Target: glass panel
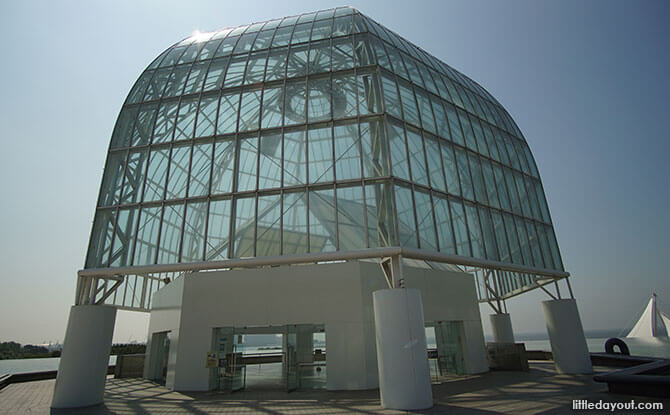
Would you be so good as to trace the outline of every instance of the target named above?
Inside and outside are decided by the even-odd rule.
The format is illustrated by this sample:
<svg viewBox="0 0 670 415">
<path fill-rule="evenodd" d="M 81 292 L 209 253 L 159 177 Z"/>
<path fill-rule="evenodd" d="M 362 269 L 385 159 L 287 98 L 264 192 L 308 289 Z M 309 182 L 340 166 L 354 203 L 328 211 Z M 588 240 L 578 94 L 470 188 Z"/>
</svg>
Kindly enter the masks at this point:
<svg viewBox="0 0 670 415">
<path fill-rule="evenodd" d="M 304 82 L 286 83 L 286 90 L 284 108 L 284 125 L 300 124 L 305 123 L 306 99 L 306 87 Z"/>
<path fill-rule="evenodd" d="M 356 111 L 357 100 L 356 89 L 356 78 L 352 75 L 344 76 L 333 76 L 332 100 L 333 106 L 333 118 L 336 119 L 348 117 L 356 117 Z"/>
<path fill-rule="evenodd" d="M 159 99 L 162 95 L 165 85 L 171 73 L 171 69 L 161 69 L 156 71 L 154 75 L 151 79 L 148 86 L 144 97 L 144 101 Z"/>
<path fill-rule="evenodd" d="M 282 125 L 283 89 L 280 87 L 264 89 L 263 96 L 261 128 L 267 128 L 278 127 Z"/>
<path fill-rule="evenodd" d="M 475 140 L 473 131 L 471 126 L 467 117 L 467 113 L 459 109 L 457 112 L 465 137 L 465 145 L 473 151 L 477 151 L 476 141 Z"/>
<path fill-rule="evenodd" d="M 452 145 L 447 142 L 441 141 L 441 151 L 445 173 L 448 192 L 456 195 L 460 195 L 460 183 L 458 175 L 458 171 Z"/>
<path fill-rule="evenodd" d="M 364 35 L 357 35 L 354 40 L 355 48 L 356 66 L 366 66 L 376 64 L 374 53 L 372 49 L 372 45 L 368 36 Z"/>
<path fill-rule="evenodd" d="M 509 168 L 504 168 L 504 174 L 511 203 L 513 213 L 520 215 L 522 215 L 522 212 L 520 202 L 517 191 L 512 170 L 508 169 Z"/>
<path fill-rule="evenodd" d="M 265 82 L 279 79 L 283 79 L 285 77 L 286 63 L 288 52 L 286 48 L 271 51 L 267 63 L 265 77 Z"/>
<path fill-rule="evenodd" d="M 312 24 L 311 22 L 307 23 L 303 23 L 296 25 L 291 39 L 291 44 L 295 45 L 296 44 L 303 43 L 309 41 Z"/>
<path fill-rule="evenodd" d="M 480 154 L 482 154 L 489 157 L 489 153 L 486 142 L 481 125 L 479 120 L 474 117 L 470 116 L 469 119 L 474 131 L 474 134 Z"/>
<path fill-rule="evenodd" d="M 179 262 L 179 250 L 181 243 L 181 229 L 184 216 L 184 204 L 166 205 L 163 209 L 163 219 L 161 222 L 161 233 L 160 242 L 158 246 L 158 264 L 173 264 Z"/>
<path fill-rule="evenodd" d="M 313 41 L 323 39 L 330 37 L 332 29 L 332 19 L 325 19 L 327 20 L 316 21 L 313 26 L 311 34 L 311 40 Z"/>
<path fill-rule="evenodd" d="M 223 193 L 228 193 L 232 191 L 233 172 L 234 168 L 235 154 L 235 143 L 234 139 L 215 142 L 214 159 L 213 163 L 211 192 L 212 194 Z"/>
<path fill-rule="evenodd" d="M 521 203 L 523 215 L 527 217 L 531 217 L 532 213 L 530 207 L 528 196 L 526 192 L 525 184 L 522 176 L 520 173 L 514 172 L 514 178 Z"/>
<path fill-rule="evenodd" d="M 281 133 L 261 135 L 260 146 L 259 189 L 272 188 L 277 188 L 281 186 Z"/>
<path fill-rule="evenodd" d="M 115 209 L 106 209 L 104 210 L 98 210 L 96 214 L 88 253 L 86 263 L 86 268 L 106 267 L 109 260 L 109 252 L 111 245 L 114 229 L 114 223 Z"/>
<path fill-rule="evenodd" d="M 446 110 L 449 122 L 449 126 L 451 135 L 451 140 L 456 143 L 461 145 L 465 145 L 465 143 L 459 121 L 457 115 L 455 107 L 449 104 L 445 104 L 444 107 Z"/>
<path fill-rule="evenodd" d="M 290 38 L 293 31 L 293 26 L 287 27 L 282 27 L 277 30 L 273 39 L 272 47 L 287 46 L 289 43 Z"/>
<path fill-rule="evenodd" d="M 308 66 L 308 46 L 306 45 L 295 47 L 291 47 L 287 62 L 287 67 L 286 78 L 300 77 L 306 75 Z"/>
<path fill-rule="evenodd" d="M 456 254 L 456 250 L 454 244 L 454 238 L 449 208 L 447 199 L 438 196 L 434 196 L 434 203 L 435 215 L 437 223 L 437 229 L 440 252 L 452 254 Z"/>
<path fill-rule="evenodd" d="M 553 230 L 551 227 L 547 227 L 547 237 L 549 244 L 551 248 L 551 252 L 554 265 L 555 268 L 562 271 L 563 269 L 562 263 L 558 247 L 556 238 Z"/>
<path fill-rule="evenodd" d="M 237 54 L 249 52 L 258 33 L 248 33 L 250 34 L 245 34 L 241 36 L 234 49 L 232 54 Z"/>
<path fill-rule="evenodd" d="M 215 52 L 218 48 L 222 40 L 216 39 L 217 40 L 212 40 L 207 42 L 201 50 L 197 60 L 201 60 L 199 61 L 211 59 L 214 55 Z"/>
<path fill-rule="evenodd" d="M 271 43 L 272 38 L 274 35 L 274 29 L 266 30 L 260 32 L 257 37 L 253 45 L 252 51 L 255 51 L 269 48 Z"/>
<path fill-rule="evenodd" d="M 360 124 L 362 142 L 363 160 L 363 171 L 365 177 L 380 177 L 390 175 L 389 156 L 388 151 L 388 143 L 385 136 L 384 125 L 382 122 L 375 120 L 366 122 L 362 120 Z"/>
<path fill-rule="evenodd" d="M 222 134 L 231 133 L 236 131 L 237 116 L 240 97 L 238 91 L 233 93 L 223 94 L 220 99 L 220 103 L 218 120 L 217 133 Z"/>
<path fill-rule="evenodd" d="M 173 97 L 179 95 L 181 95 L 191 66 L 182 66 L 174 69 L 169 78 L 166 84 L 165 90 L 163 94 L 163 98 L 168 97 Z"/>
<path fill-rule="evenodd" d="M 157 103 L 151 103 L 147 104 L 143 104 L 139 111 L 134 127 L 132 142 L 133 146 L 147 145 L 150 142 L 155 120 L 157 115 L 158 105 Z"/>
<path fill-rule="evenodd" d="M 433 214 L 433 205 L 429 194 L 421 191 L 415 191 L 414 194 L 416 206 L 416 211 L 419 235 L 419 242 L 422 249 L 427 249 L 437 251 L 437 239 Z"/>
<path fill-rule="evenodd" d="M 146 180 L 143 200 L 146 201 L 162 200 L 166 185 L 166 180 L 169 157 L 169 149 L 165 148 L 160 149 L 155 149 L 151 151 L 148 168 Z"/>
<path fill-rule="evenodd" d="M 197 202 L 187 204 L 186 209 L 186 218 L 184 228 L 182 255 L 181 262 L 193 262 L 202 261 L 204 257 L 205 229 L 207 217 L 207 202 Z"/>
<path fill-rule="evenodd" d="M 442 169 L 442 164 L 440 154 L 440 150 L 438 142 L 434 137 L 425 136 L 424 144 L 425 143 L 430 181 L 432 187 L 445 192 L 447 191 L 444 175 Z"/>
<path fill-rule="evenodd" d="M 309 246 L 308 242 L 307 223 L 307 206 L 306 202 L 307 198 L 306 193 L 301 192 L 295 193 L 284 193 L 283 210 L 283 219 L 282 238 L 283 254 L 290 254 L 307 253 Z"/>
<path fill-rule="evenodd" d="M 364 205 L 364 199 L 362 187 L 356 186 L 354 187 L 337 187 L 337 194 L 338 225 L 339 239 L 339 250 L 344 251 L 361 249 L 366 248 L 366 243 Z"/>
<path fill-rule="evenodd" d="M 483 159 L 481 161 L 484 180 L 487 192 L 488 203 L 493 207 L 500 208 L 500 203 L 499 203 L 497 187 L 495 183 L 495 179 L 492 166 L 490 161 Z"/>
<path fill-rule="evenodd" d="M 188 179 L 191 146 L 179 146 L 172 149 L 166 199 L 185 198 Z"/>
<path fill-rule="evenodd" d="M 532 255 L 529 244 L 528 237 L 526 230 L 525 225 L 523 220 L 519 218 L 515 218 L 515 222 L 520 245 L 522 253 L 524 260 L 524 265 L 533 266 Z"/>
<path fill-rule="evenodd" d="M 309 182 L 313 183 L 333 181 L 333 146 L 330 127 L 322 128 L 310 129 L 308 139 L 308 158 L 309 162 L 308 171 Z"/>
<path fill-rule="evenodd" d="M 334 131 L 335 153 L 337 156 L 335 162 L 337 181 L 359 178 L 361 177 L 361 171 L 360 142 L 358 132 L 358 124 L 348 124 L 344 125 L 335 126 Z"/>
<path fill-rule="evenodd" d="M 154 130 L 153 143 L 167 142 L 171 140 L 174 128 L 178 107 L 178 100 L 173 100 L 169 101 L 163 101 L 160 105 Z"/>
<path fill-rule="evenodd" d="M 309 191 L 309 228 L 310 252 L 321 252 L 334 251 L 336 246 L 335 201 L 333 189 L 325 189 L 327 190 Z"/>
<path fill-rule="evenodd" d="M 450 204 L 455 240 L 456 242 L 457 254 L 464 256 L 472 256 L 471 253 L 470 246 L 466 224 L 466 218 L 462 203 L 456 200 L 450 199 Z"/>
<path fill-rule="evenodd" d="M 527 220 L 525 222 L 526 228 L 528 235 L 528 243 L 531 249 L 533 260 L 534 265 L 540 268 L 544 268 L 544 264 L 540 247 L 540 243 L 537 234 L 535 226 L 532 222 Z"/>
<path fill-rule="evenodd" d="M 395 197 L 398 227 L 398 235 L 400 247 L 401 246 L 413 247 L 418 248 L 416 223 L 415 220 L 415 212 L 412 200 L 412 193 L 411 189 L 400 186 L 395 186 Z"/>
<path fill-rule="evenodd" d="M 421 135 L 410 128 L 406 129 L 410 162 L 413 182 L 427 186 L 428 184 L 425 156 L 424 153 L 422 139 Z"/>
<path fill-rule="evenodd" d="M 493 225 L 498 249 L 500 256 L 500 260 L 504 262 L 511 262 L 511 258 L 509 252 L 503 220 L 501 215 L 498 211 L 492 210 L 491 213 L 493 221 Z"/>
<path fill-rule="evenodd" d="M 267 52 L 263 52 L 259 53 L 254 53 L 250 56 L 249 61 L 246 68 L 246 72 L 244 80 L 244 84 L 251 84 L 261 82 L 263 81 L 264 73 L 266 65 Z"/>
<path fill-rule="evenodd" d="M 467 217 L 468 228 L 471 242 L 473 257 L 479 258 L 483 258 L 485 253 L 479 221 L 476 207 L 468 203 L 465 204 L 465 209 Z"/>
<path fill-rule="evenodd" d="M 384 97 L 386 112 L 393 116 L 398 118 L 402 118 L 400 103 L 400 101 L 395 81 L 382 75 L 382 81 Z"/>
<path fill-rule="evenodd" d="M 131 256 L 135 234 L 134 236 L 139 209 L 120 209 L 119 211 L 111 254 L 109 260 L 110 266 L 124 266 L 131 265 Z"/>
<path fill-rule="evenodd" d="M 417 126 L 420 126 L 419 116 L 418 111 L 414 97 L 414 95 L 411 88 L 407 86 L 402 83 L 399 83 L 399 89 L 402 103 L 404 118 L 404 120 Z"/>
<path fill-rule="evenodd" d="M 512 262 L 519 264 L 523 264 L 523 261 L 516 229 L 513 219 L 512 215 L 505 213 L 503 216 L 505 226 L 508 239 L 509 239 L 509 246 L 511 253 Z"/>
<path fill-rule="evenodd" d="M 241 57 L 233 58 L 230 63 L 227 70 L 225 80 L 224 86 L 225 88 L 241 85 L 244 75 L 247 57 L 243 56 Z"/>
<path fill-rule="evenodd" d="M 247 257 L 254 256 L 255 213 L 255 197 L 238 198 L 235 202 L 235 212 L 234 219 L 235 223 L 233 243 L 233 257 Z"/>
<path fill-rule="evenodd" d="M 309 74 L 327 72 L 330 70 L 331 54 L 330 41 L 325 41 L 319 42 L 310 45 L 309 52 L 309 70 Z"/>
<path fill-rule="evenodd" d="M 147 265 L 155 263 L 156 252 L 158 244 L 159 229 L 161 221 L 161 206 L 153 206 L 151 207 L 142 207 L 140 215 L 137 236 L 135 246 L 133 265 Z"/>
<path fill-rule="evenodd" d="M 480 203 L 488 204 L 487 194 L 487 190 L 484 184 L 484 181 L 482 173 L 480 159 L 472 153 L 468 153 L 472 176 L 476 199 Z"/>
<path fill-rule="evenodd" d="M 209 211 L 209 215 L 207 235 L 207 242 L 205 260 L 215 260 L 228 258 L 229 237 L 231 201 L 226 199 L 226 200 L 211 201 Z"/>
<path fill-rule="evenodd" d="M 177 140 L 193 138 L 194 133 L 195 123 L 196 113 L 197 115 L 198 97 L 187 99 L 182 99 L 178 113 L 174 139 Z"/>
<path fill-rule="evenodd" d="M 405 142 L 404 129 L 400 126 L 394 123 L 388 123 L 389 137 L 393 176 L 410 181 L 408 164 L 407 149 Z"/>
<path fill-rule="evenodd" d="M 306 182 L 306 148 L 305 131 L 286 132 L 284 135 L 284 186 L 289 186 L 303 184 Z"/>
<path fill-rule="evenodd" d="M 421 119 L 421 121 L 423 128 L 433 133 L 437 133 L 432 111 L 430 101 L 426 95 L 421 93 L 417 93 L 417 99 L 419 104 Z"/>
<path fill-rule="evenodd" d="M 155 72 L 153 71 L 145 71 L 136 82 L 133 87 L 127 98 L 127 103 L 136 103 L 141 101 L 150 82 Z"/>
<path fill-rule="evenodd" d="M 322 78 L 320 79 L 310 79 L 308 83 L 308 118 L 309 122 L 330 119 L 331 115 L 330 100 L 331 100 L 330 79 L 328 78 Z"/>
<path fill-rule="evenodd" d="M 393 213 L 392 188 L 390 183 L 385 182 L 377 183 L 365 186 L 368 235 L 369 247 L 388 246 L 393 246 L 396 240 L 395 235 L 395 229 L 393 217 Z"/>
<path fill-rule="evenodd" d="M 195 137 L 211 136 L 215 134 L 216 119 L 218 103 L 219 99 L 218 95 L 211 95 L 209 96 L 204 96 L 200 101 L 195 133 Z"/>
<path fill-rule="evenodd" d="M 227 56 L 231 54 L 233 49 L 239 38 L 239 36 L 230 35 L 224 39 L 221 44 L 215 55 L 216 57 L 223 56 Z"/>
<path fill-rule="evenodd" d="M 504 178 L 503 171 L 501 166 L 493 162 L 493 168 L 495 180 L 495 186 L 498 191 L 501 207 L 506 210 L 511 210 L 511 208 Z"/>
<path fill-rule="evenodd" d="M 256 256 L 275 256 L 281 254 L 281 229 L 280 225 L 281 211 L 280 195 L 259 196 L 258 201 L 256 251 Z"/>
<path fill-rule="evenodd" d="M 241 191 L 256 190 L 256 176 L 258 171 L 257 166 L 257 145 L 258 137 L 251 137 L 249 138 L 244 138 L 239 140 L 239 149 L 237 190 Z"/>
<path fill-rule="evenodd" d="M 343 17 L 338 17 L 334 19 L 332 37 L 341 36 L 351 34 L 352 28 L 352 18 L 349 16 L 341 16 Z"/>
<path fill-rule="evenodd" d="M 203 196 L 209 194 L 210 174 L 212 165 L 211 160 L 213 148 L 211 142 L 206 143 L 198 143 L 193 145 L 193 154 L 192 159 L 188 194 L 191 196 Z"/>
<path fill-rule="evenodd" d="M 354 53 L 352 40 L 349 36 L 344 38 L 334 39 L 332 41 L 332 71 L 354 68 Z"/>
<path fill-rule="evenodd" d="M 131 142 L 132 131 L 139 108 L 138 105 L 130 108 L 124 107 L 115 126 L 111 142 L 111 149 L 118 148 L 128 147 Z"/>
<path fill-rule="evenodd" d="M 257 90 L 255 91 L 246 92 L 242 93 L 239 117 L 239 132 L 259 129 L 260 118 L 261 90 Z"/>
<path fill-rule="evenodd" d="M 359 101 L 358 106 L 360 114 L 363 115 L 381 112 L 381 95 L 378 78 L 376 74 L 359 74 L 357 78 L 358 82 L 358 97 Z"/>
<path fill-rule="evenodd" d="M 208 91 L 222 88 L 226 70 L 228 65 L 229 59 L 227 58 L 220 58 L 222 59 L 217 59 L 212 62 L 209 68 L 205 82 L 203 87 L 203 91 Z"/>
<path fill-rule="evenodd" d="M 101 188 L 99 206 L 107 206 L 117 204 L 120 198 L 120 195 L 123 182 L 123 174 L 126 158 L 127 151 L 123 151 L 109 154 Z"/>
<path fill-rule="evenodd" d="M 550 269 L 554 268 L 553 257 L 552 259 L 551 251 L 547 237 L 546 228 L 542 224 L 537 226 L 538 237 L 540 241 L 540 246 L 542 250 L 543 258 L 545 266 Z"/>
<path fill-rule="evenodd" d="M 472 184 L 472 180 L 470 175 L 466 153 L 465 151 L 459 148 L 455 148 L 455 152 L 457 160 L 458 171 L 460 180 L 462 193 L 463 197 L 474 201 L 474 193 Z"/>
<path fill-rule="evenodd" d="M 140 199 L 145 170 L 145 163 L 147 159 L 147 149 L 136 151 L 130 151 L 128 157 L 125 173 L 124 185 L 120 203 L 125 204 L 138 202 Z"/>
<path fill-rule="evenodd" d="M 489 210 L 483 206 L 479 206 L 479 215 L 482 228 L 482 232 L 484 239 L 486 251 L 486 258 L 492 260 L 498 260 L 499 258 L 498 253 L 496 247 L 496 238 L 493 223 L 489 214 Z"/>
</svg>

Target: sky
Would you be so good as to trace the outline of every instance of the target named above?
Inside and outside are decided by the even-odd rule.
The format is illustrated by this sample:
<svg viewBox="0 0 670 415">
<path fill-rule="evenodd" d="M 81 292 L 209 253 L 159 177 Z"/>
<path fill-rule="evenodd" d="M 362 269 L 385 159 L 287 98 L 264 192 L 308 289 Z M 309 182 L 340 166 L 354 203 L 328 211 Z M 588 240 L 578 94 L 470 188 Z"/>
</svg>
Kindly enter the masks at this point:
<svg viewBox="0 0 670 415">
<path fill-rule="evenodd" d="M 565 267 L 569 273 L 585 330 L 630 327 L 655 289 L 661 308 L 670 313 L 670 282 L 665 261 L 669 251 L 670 224 L 667 157 L 670 153 L 668 126 L 670 55 L 670 3 L 661 1 L 409 1 L 353 1 L 349 4 L 480 83 L 508 110 L 526 137 L 541 174 Z M 345 3 L 315 0 L 283 2 L 228 1 L 2 2 L 0 6 L 0 32 L 2 47 L 0 118 L 2 201 L 0 208 L 0 341 L 35 343 L 63 340 L 69 307 L 73 304 L 76 272 L 82 269 L 110 135 L 126 94 L 147 65 L 166 48 L 197 30 L 207 31 L 337 6 Z M 516 333 L 545 332 L 540 302 L 549 297 L 540 289 L 507 302 Z M 119 312 L 114 342 L 146 341 L 148 314 Z M 484 329 L 488 331 L 488 306 L 482 306 Z"/>
</svg>

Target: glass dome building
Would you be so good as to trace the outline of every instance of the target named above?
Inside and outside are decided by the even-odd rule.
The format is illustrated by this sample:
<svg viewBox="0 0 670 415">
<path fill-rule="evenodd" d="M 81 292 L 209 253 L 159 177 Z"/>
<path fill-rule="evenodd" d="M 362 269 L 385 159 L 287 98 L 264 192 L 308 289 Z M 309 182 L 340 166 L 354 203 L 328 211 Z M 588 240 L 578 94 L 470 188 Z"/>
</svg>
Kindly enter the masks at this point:
<svg viewBox="0 0 670 415">
<path fill-rule="evenodd" d="M 543 271 L 564 271 L 536 163 L 522 134 L 506 110 L 476 82 L 352 8 L 340 8 L 194 35 L 170 47 L 150 64 L 130 91 L 113 131 L 85 267 L 97 269 L 313 253 L 355 251 L 381 247 L 404 247 L 475 260 L 468 264 L 508 264 L 499 269 L 522 272 L 512 280 L 516 288 L 534 284 L 530 275 Z"/>
<path fill-rule="evenodd" d="M 434 330 L 439 373 L 483 373 L 488 367 L 479 304 L 489 304 L 495 344 L 515 342 L 505 300 L 539 287 L 554 300 L 542 302 L 557 369 L 567 373 L 587 373 L 591 368 L 577 307 L 561 259 L 539 173 L 526 140 L 506 110 L 479 84 L 356 10 L 344 7 L 192 35 L 167 49 L 146 68 L 128 94 L 112 133 L 84 269 L 78 272 L 76 300 L 71 312 L 52 406 L 61 407 L 88 405 L 102 401 L 108 354 L 117 309 L 151 312 L 144 376 L 176 390 L 230 389 L 237 380 L 236 347 L 243 335 L 282 334 L 284 376 L 288 391 L 298 383 L 300 364 L 313 368 L 319 354 L 312 350 L 314 335 L 322 332 L 328 340 L 327 381 L 328 389 L 370 389 L 407 375 L 381 376 L 397 367 L 394 349 L 376 335 L 374 329 L 422 333 L 426 326 Z M 377 318 L 410 306 L 410 301 L 376 303 L 378 292 L 408 293 L 414 289 L 413 306 L 387 324 Z M 425 336 L 418 344 L 411 362 L 425 361 Z M 558 281 L 564 278 L 571 298 L 561 298 Z M 90 334 L 91 327 L 103 327 L 104 336 Z M 413 377 L 419 380 L 417 365 L 409 365 Z M 556 296 L 542 286 L 554 283 Z M 95 361 L 99 370 L 80 365 Z M 81 392 L 82 378 L 89 390 Z"/>
</svg>

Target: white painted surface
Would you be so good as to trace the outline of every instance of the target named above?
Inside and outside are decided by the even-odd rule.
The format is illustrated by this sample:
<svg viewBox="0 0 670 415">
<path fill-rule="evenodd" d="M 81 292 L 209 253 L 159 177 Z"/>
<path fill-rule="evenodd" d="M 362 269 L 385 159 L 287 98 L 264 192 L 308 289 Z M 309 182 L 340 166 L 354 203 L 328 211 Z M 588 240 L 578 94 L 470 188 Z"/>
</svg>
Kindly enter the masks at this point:
<svg viewBox="0 0 670 415">
<path fill-rule="evenodd" d="M 498 313 L 489 315 L 494 342 L 499 343 L 515 343 L 512 327 L 510 315 L 507 313 Z"/>
<path fill-rule="evenodd" d="M 395 288 L 374 291 L 373 300 L 376 334 L 377 358 L 381 404 L 383 408 L 403 410 L 416 410 L 429 408 L 433 406 L 431 385 L 427 354 L 423 308 L 420 291 L 416 289 Z"/>
<path fill-rule="evenodd" d="M 103 402 L 104 389 L 108 366 L 117 308 L 111 306 L 89 305 L 71 306 L 66 333 L 51 405 L 52 408 L 74 408 L 95 405 Z"/>
<path fill-rule="evenodd" d="M 155 293 L 148 338 L 155 332 L 170 331 L 170 354 L 166 386 L 174 390 L 189 391 L 207 390 L 212 387 L 209 381 L 209 370 L 205 368 L 205 355 L 211 349 L 212 329 L 219 327 L 258 327 L 277 326 L 277 333 L 282 332 L 285 324 L 324 324 L 327 346 L 327 389 L 332 390 L 372 389 L 378 387 L 378 378 L 372 293 L 387 286 L 380 265 L 373 263 L 352 261 L 345 263 L 287 266 L 187 274 Z M 467 274 L 405 267 L 404 274 L 407 287 L 420 289 L 424 298 L 424 313 L 427 321 L 462 320 L 466 329 L 467 354 L 466 363 L 469 373 L 488 371 L 482 330 L 473 277 Z M 150 355 L 147 362 L 153 361 Z"/>
<path fill-rule="evenodd" d="M 559 373 L 574 374 L 588 374 L 593 373 L 590 357 L 575 299 L 559 299 L 555 300 L 543 301 L 542 304 L 556 369 Z"/>
</svg>

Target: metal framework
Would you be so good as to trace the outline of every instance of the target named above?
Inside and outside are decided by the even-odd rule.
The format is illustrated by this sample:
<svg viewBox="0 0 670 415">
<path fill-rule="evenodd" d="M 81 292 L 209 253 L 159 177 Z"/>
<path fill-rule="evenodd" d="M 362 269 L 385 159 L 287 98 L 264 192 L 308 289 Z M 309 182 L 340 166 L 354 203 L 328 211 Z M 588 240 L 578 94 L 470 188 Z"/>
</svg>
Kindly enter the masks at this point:
<svg viewBox="0 0 670 415">
<path fill-rule="evenodd" d="M 500 312 L 506 299 L 566 277 L 537 167 L 523 135 L 505 109 L 477 83 L 352 8 L 339 8 L 195 35 L 172 46 L 149 65 L 132 88 L 120 114 L 112 136 L 84 270 L 79 272 L 76 303 L 108 303 L 135 310 L 149 310 L 151 293 L 182 272 L 340 260 L 365 259 L 379 261 L 392 286 L 402 285 L 401 264 L 463 270 L 476 274 L 479 298 Z"/>
</svg>

